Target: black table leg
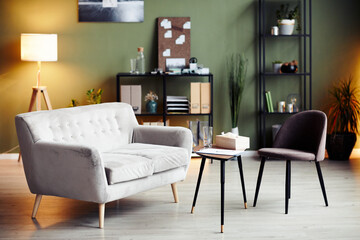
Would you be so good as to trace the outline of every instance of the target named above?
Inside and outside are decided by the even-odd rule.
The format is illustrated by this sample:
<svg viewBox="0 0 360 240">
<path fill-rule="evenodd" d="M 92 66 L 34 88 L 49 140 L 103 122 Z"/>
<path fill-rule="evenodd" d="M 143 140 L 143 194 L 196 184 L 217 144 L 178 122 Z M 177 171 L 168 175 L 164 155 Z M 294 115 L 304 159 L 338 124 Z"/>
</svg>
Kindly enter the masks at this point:
<svg viewBox="0 0 360 240">
<path fill-rule="evenodd" d="M 265 157 L 262 157 L 261 164 L 259 170 L 257 182 L 255 194 L 253 205 L 253 207 L 255 207 L 257 202 L 258 195 L 261 183 L 263 173 L 265 162 Z"/>
<path fill-rule="evenodd" d="M 225 179 L 225 161 L 223 160 L 221 160 L 221 233 L 223 233 L 224 229 L 224 197 Z"/>
<path fill-rule="evenodd" d="M 285 214 L 288 214 L 288 207 L 290 195 L 290 168 L 291 170 L 290 164 L 290 160 L 286 160 L 286 172 L 285 189 Z"/>
<path fill-rule="evenodd" d="M 238 160 L 238 164 L 240 175 L 241 182 L 243 195 L 244 205 L 245 209 L 247 209 L 247 202 L 245 186 L 244 176 L 243 174 L 242 161 L 241 156 L 238 156 L 237 159 Z"/>
<path fill-rule="evenodd" d="M 194 208 L 196 204 L 197 197 L 200 185 L 203 172 L 205 163 L 206 162 L 206 158 L 204 157 L 202 157 L 201 165 L 200 168 L 198 178 L 197 184 L 194 197 L 193 201 L 192 210 L 191 208 L 191 213 L 193 213 L 194 209 Z"/>
</svg>

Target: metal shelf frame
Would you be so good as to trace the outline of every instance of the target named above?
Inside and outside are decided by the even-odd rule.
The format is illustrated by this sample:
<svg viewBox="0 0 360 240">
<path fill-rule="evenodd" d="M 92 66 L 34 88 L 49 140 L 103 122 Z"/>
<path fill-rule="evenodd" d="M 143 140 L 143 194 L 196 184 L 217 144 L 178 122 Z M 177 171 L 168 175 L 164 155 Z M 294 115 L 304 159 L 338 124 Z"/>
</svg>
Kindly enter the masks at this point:
<svg viewBox="0 0 360 240">
<path fill-rule="evenodd" d="M 166 121 L 168 117 L 175 116 L 208 116 L 209 126 L 213 126 L 213 74 L 155 74 L 147 73 L 143 74 L 118 73 L 116 76 L 116 101 L 120 103 L 120 94 L 121 78 L 159 78 L 162 80 L 163 90 L 163 109 L 162 113 L 153 114 L 147 113 L 136 114 L 136 116 L 162 116 L 164 126 L 166 126 Z M 211 91 L 210 95 L 211 105 L 209 114 L 202 114 L 180 113 L 167 113 L 166 109 L 167 109 L 166 103 L 167 89 L 167 84 L 172 84 L 167 82 L 174 78 L 184 78 L 182 77 L 197 78 L 202 78 L 206 77 L 210 83 L 210 91 Z"/>
<path fill-rule="evenodd" d="M 279 116 L 280 115 L 287 117 L 293 115 L 289 113 L 268 113 L 266 110 L 267 103 L 265 98 L 266 86 L 266 82 L 272 80 L 268 78 L 281 78 L 287 76 L 296 76 L 302 81 L 302 111 L 312 109 L 312 8 L 311 10 L 312 5 L 311 0 L 296 0 L 299 4 L 301 11 L 302 29 L 300 33 L 292 35 L 279 35 L 275 36 L 268 33 L 269 27 L 266 21 L 266 9 L 268 2 L 275 3 L 268 0 L 259 0 L 258 19 L 259 42 L 258 49 L 259 71 L 258 75 L 259 79 L 258 85 L 259 125 L 259 132 L 260 146 L 265 147 L 268 145 L 266 141 L 266 124 L 267 118 L 275 115 Z M 301 65 L 302 72 L 298 73 L 278 73 L 266 72 L 266 53 L 267 41 L 279 41 L 282 39 L 300 39 L 302 51 L 302 61 L 298 63 Z M 287 0 L 291 3 L 294 0 Z"/>
</svg>

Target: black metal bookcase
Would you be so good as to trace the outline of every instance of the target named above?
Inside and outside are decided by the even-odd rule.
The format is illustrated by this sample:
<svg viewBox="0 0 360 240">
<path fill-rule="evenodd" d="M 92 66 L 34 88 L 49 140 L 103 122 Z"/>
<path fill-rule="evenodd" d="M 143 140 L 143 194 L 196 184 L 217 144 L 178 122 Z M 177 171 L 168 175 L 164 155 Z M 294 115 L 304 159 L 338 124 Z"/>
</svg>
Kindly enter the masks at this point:
<svg viewBox="0 0 360 240">
<path fill-rule="evenodd" d="M 259 97 L 259 120 L 260 147 L 267 147 L 271 145 L 269 140 L 269 130 L 267 134 L 267 123 L 273 118 L 280 118 L 285 119 L 291 115 L 297 113 L 281 112 L 275 112 L 269 113 L 267 110 L 267 104 L 265 96 L 267 84 L 275 79 L 279 80 L 280 79 L 295 78 L 299 81 L 301 92 L 298 93 L 301 97 L 301 111 L 312 109 L 312 37 L 311 0 L 282 0 L 278 1 L 274 0 L 259 0 L 259 17 L 258 21 L 259 35 L 259 69 L 258 67 L 259 75 L 258 91 Z M 285 41 L 297 41 L 299 45 L 299 54 L 301 58 L 298 65 L 299 71 L 295 73 L 275 73 L 268 70 L 269 62 L 266 58 L 269 45 L 275 41 Z M 271 26 L 276 24 L 275 23 L 273 18 L 269 23 L 269 11 L 274 11 L 271 6 L 286 4 L 286 3 L 299 5 L 301 16 L 301 20 L 302 30 L 292 35 L 271 35 Z"/>
<path fill-rule="evenodd" d="M 117 95 L 117 99 L 116 97 L 117 102 L 120 102 L 120 92 L 121 78 L 145 78 L 144 82 L 148 78 L 157 78 L 162 81 L 163 97 L 163 109 L 162 113 L 153 114 L 147 113 L 136 114 L 136 116 L 161 116 L 163 120 L 164 125 L 166 125 L 166 121 L 169 116 L 208 116 L 209 126 L 213 126 L 213 74 L 176 74 L 172 75 L 168 74 L 152 74 L 148 73 L 142 74 L 119 73 L 116 75 L 117 85 L 116 91 Z M 167 88 L 167 84 L 172 84 L 167 82 L 175 78 L 184 78 L 186 77 L 190 79 L 193 78 L 207 78 L 208 82 L 210 82 L 210 113 L 206 114 L 178 113 L 169 113 L 166 111 L 167 107 L 166 106 Z M 191 80 L 187 81 L 190 83 Z"/>
</svg>

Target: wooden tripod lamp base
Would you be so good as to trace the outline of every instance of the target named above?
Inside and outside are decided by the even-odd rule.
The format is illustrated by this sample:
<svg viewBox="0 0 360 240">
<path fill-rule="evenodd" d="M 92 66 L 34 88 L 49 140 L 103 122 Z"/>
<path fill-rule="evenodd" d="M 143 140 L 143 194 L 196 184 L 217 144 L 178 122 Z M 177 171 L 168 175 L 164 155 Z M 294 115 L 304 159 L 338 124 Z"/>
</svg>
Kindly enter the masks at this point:
<svg viewBox="0 0 360 240">
<path fill-rule="evenodd" d="M 31 112 L 33 109 L 36 102 L 36 110 L 39 111 L 41 110 L 41 94 L 43 95 L 44 99 L 46 105 L 48 110 L 52 110 L 52 106 L 50 100 L 47 90 L 47 87 L 45 86 L 33 86 L 32 89 L 33 90 L 29 107 L 28 112 Z M 22 161 L 21 160 L 21 152 L 19 152 L 18 162 Z"/>
<path fill-rule="evenodd" d="M 33 90 L 31 99 L 28 112 L 31 112 L 35 104 L 35 103 L 37 99 L 36 110 L 39 111 L 41 110 L 41 94 L 43 94 L 44 100 L 48 110 L 52 110 L 52 106 L 50 100 L 47 90 L 47 87 L 45 86 L 33 86 L 32 89 Z"/>
</svg>

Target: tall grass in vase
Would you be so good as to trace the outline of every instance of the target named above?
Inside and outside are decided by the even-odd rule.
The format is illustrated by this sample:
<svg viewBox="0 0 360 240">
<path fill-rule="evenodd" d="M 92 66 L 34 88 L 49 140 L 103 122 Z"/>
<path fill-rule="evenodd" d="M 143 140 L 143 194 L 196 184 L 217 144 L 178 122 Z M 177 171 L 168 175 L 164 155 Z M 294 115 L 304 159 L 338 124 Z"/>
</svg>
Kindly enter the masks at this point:
<svg viewBox="0 0 360 240">
<path fill-rule="evenodd" d="M 228 81 L 230 106 L 231 115 L 232 129 L 232 133 L 238 135 L 238 122 L 240 109 L 243 93 L 248 64 L 248 60 L 243 52 L 242 54 L 234 54 L 228 59 L 227 64 Z"/>
</svg>

